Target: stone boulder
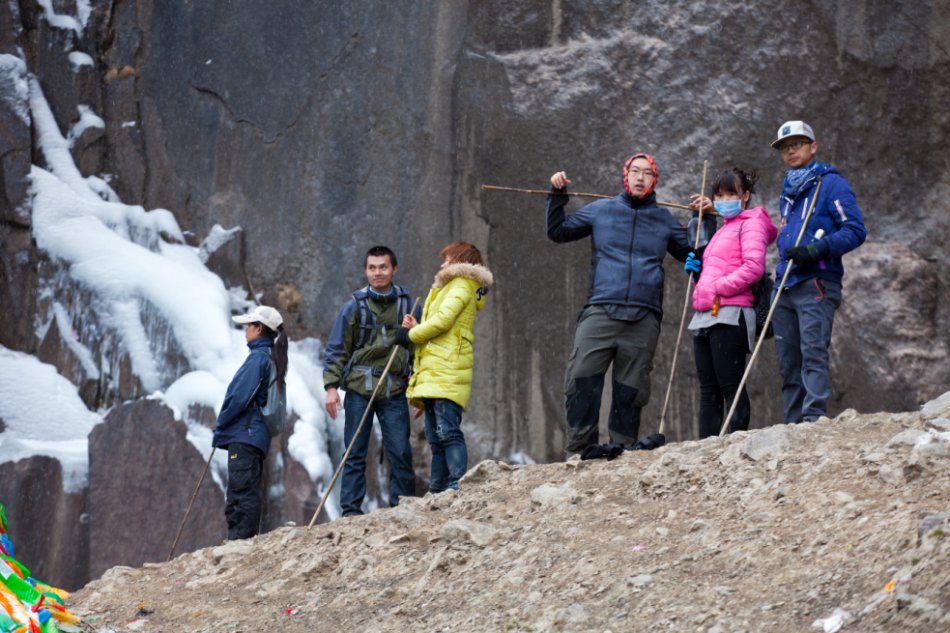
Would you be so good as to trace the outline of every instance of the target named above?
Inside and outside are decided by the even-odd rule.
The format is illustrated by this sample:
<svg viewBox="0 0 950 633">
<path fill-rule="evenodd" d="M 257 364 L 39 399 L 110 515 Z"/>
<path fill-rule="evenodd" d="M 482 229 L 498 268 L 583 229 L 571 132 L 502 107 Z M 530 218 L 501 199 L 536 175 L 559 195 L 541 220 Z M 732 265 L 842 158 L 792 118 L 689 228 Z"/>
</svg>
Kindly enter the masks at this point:
<svg viewBox="0 0 950 633">
<path fill-rule="evenodd" d="M 61 464 L 55 457 L 35 456 L 14 463 L 8 462 L 0 464 L 0 499 L 5 505 L 9 534 L 15 548 L 16 558 L 28 568 L 36 579 L 69 590 L 78 589 L 90 580 L 88 538 L 90 530 L 86 491 L 67 493 L 63 487 L 63 476 Z"/>
<path fill-rule="evenodd" d="M 851 406 L 862 412 L 911 410 L 940 395 L 950 381 L 950 353 L 942 304 L 948 294 L 933 263 L 902 243 L 867 243 L 845 257 L 846 271 L 843 301 L 836 316 L 835 329 L 831 351 L 834 373 L 832 406 L 837 409 Z"/>
<path fill-rule="evenodd" d="M 101 424 L 95 427 L 89 438 L 90 467 L 88 497 L 89 533 L 89 576 L 95 578 L 114 565 L 138 566 L 146 562 L 164 561 L 167 557 L 186 509 L 205 466 L 205 460 L 186 438 L 187 426 L 174 418 L 172 411 L 158 401 L 142 399 L 115 407 Z M 220 543 L 226 536 L 223 492 L 208 473 L 204 479 L 176 550 L 178 554 Z"/>
</svg>

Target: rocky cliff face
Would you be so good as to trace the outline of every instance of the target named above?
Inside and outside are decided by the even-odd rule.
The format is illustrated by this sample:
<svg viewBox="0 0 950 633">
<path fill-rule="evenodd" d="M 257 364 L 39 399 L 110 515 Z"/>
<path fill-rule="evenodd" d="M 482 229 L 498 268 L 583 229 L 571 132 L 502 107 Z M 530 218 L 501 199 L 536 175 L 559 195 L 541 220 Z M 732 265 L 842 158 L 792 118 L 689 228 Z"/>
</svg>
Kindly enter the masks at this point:
<svg viewBox="0 0 950 633">
<path fill-rule="evenodd" d="M 948 278 L 928 261 L 950 229 L 942 208 L 949 187 L 947 157 L 939 149 L 950 127 L 945 108 L 950 58 L 943 40 L 950 18 L 936 3 L 918 2 L 887 12 L 870 3 L 835 3 L 810 12 L 791 6 L 764 10 L 742 3 L 638 4 L 602 2 L 389 3 L 368 13 L 341 2 L 334 6 L 285 3 L 278 9 L 118 2 L 96 5 L 83 44 L 101 61 L 82 72 L 97 75 L 96 99 L 109 123 L 102 136 L 91 142 L 123 199 L 174 210 L 183 226 L 203 236 L 214 223 L 245 228 L 247 276 L 270 302 L 291 301 L 296 334 L 326 335 L 338 306 L 360 279 L 361 253 L 376 241 L 391 244 L 400 255 L 400 278 L 421 295 L 429 284 L 441 245 L 460 236 L 483 245 L 500 282 L 480 323 L 477 392 L 469 418 L 491 441 L 482 448 L 489 455 L 521 450 L 543 460 L 559 456 L 563 371 L 575 314 L 586 296 L 587 243 L 561 247 L 546 241 L 542 229 L 543 198 L 482 192 L 483 182 L 543 188 L 554 169 L 568 169 L 578 190 L 618 191 L 620 162 L 636 148 L 655 153 L 663 174 L 661 198 L 681 202 L 699 188 L 704 158 L 714 171 L 736 164 L 759 170 L 761 202 L 774 209 L 783 166 L 768 146 L 780 121 L 801 116 L 818 130 L 822 159 L 835 163 L 854 185 L 878 250 L 904 245 L 925 269 L 929 295 L 945 298 Z M 834 347 L 848 347 L 856 330 L 886 348 L 907 349 L 874 319 L 851 320 L 851 314 L 895 313 L 915 301 L 899 287 L 886 305 L 848 280 L 847 302 L 855 307 L 840 318 Z M 685 282 L 671 263 L 663 337 L 655 365 L 654 394 L 665 392 Z M 674 438 L 692 437 L 697 398 L 688 345 L 684 347 L 670 412 Z M 915 406 L 950 376 L 948 363 L 932 358 L 925 373 L 935 378 L 913 388 L 876 388 L 878 408 Z M 773 353 L 769 345 L 752 385 L 757 424 L 780 419 Z M 853 395 L 863 382 L 846 369 L 866 356 L 836 353 L 836 409 L 867 404 Z M 936 333 L 948 323 L 945 299 L 915 318 Z M 54 91 L 70 118 L 81 87 Z M 645 419 L 655 422 L 662 397 L 654 397 Z M 890 373 L 910 371 L 899 363 Z"/>
<path fill-rule="evenodd" d="M 380 3 L 369 12 L 350 2 L 283 2 L 276 6 L 106 0 L 86 2 L 10 0 L 0 5 L 0 296 L 7 311 L 0 344 L 36 355 L 76 381 L 91 408 L 145 394 L 120 352 L 108 353 L 117 381 L 108 389 L 85 374 L 51 327 L 35 335 L 50 313 L 36 291 L 52 277 L 31 240 L 28 170 L 38 157 L 24 86 L 28 73 L 37 76 L 62 131 L 81 120 L 84 106 L 104 119 L 104 127 L 87 127 L 72 139 L 72 155 L 84 175 L 104 174 L 124 202 L 171 209 L 196 244 L 215 225 L 243 227 L 243 249 L 222 272 L 230 284 L 252 287 L 287 313 L 291 337 L 327 336 L 335 312 L 361 278 L 362 253 L 373 243 L 388 243 L 400 256 L 399 279 L 423 295 L 438 264 L 437 252 L 449 240 L 465 238 L 482 246 L 498 281 L 477 326 L 476 386 L 467 424 L 475 458 L 523 452 L 542 461 L 560 457 L 563 373 L 576 314 L 586 295 L 588 244 L 554 245 L 543 236 L 543 197 L 484 192 L 483 183 L 545 188 L 550 172 L 566 168 L 578 190 L 616 193 L 622 160 L 636 149 L 654 153 L 662 170 L 661 199 L 683 202 L 700 187 L 703 159 L 713 172 L 734 164 L 760 171 L 760 202 L 774 210 L 783 167 L 768 145 L 782 120 L 803 117 L 818 131 L 822 159 L 834 163 L 852 183 L 867 218 L 870 243 L 852 255 L 833 343 L 835 411 L 908 409 L 942 391 L 950 376 L 946 348 L 950 275 L 934 257 L 950 236 L 950 158 L 943 149 L 950 137 L 950 48 L 950 9 L 926 0 L 886 7 L 868 1 L 764 8 L 746 3 L 584 1 Z M 655 430 L 669 374 L 686 283 L 678 264 L 669 262 L 663 330 L 643 432 Z M 690 347 L 682 344 L 670 408 L 668 438 L 693 438 L 698 397 Z M 766 346 L 750 385 L 756 428 L 780 420 L 779 383 L 771 344 Z M 86 343 L 108 349 L 109 335 Z"/>
</svg>

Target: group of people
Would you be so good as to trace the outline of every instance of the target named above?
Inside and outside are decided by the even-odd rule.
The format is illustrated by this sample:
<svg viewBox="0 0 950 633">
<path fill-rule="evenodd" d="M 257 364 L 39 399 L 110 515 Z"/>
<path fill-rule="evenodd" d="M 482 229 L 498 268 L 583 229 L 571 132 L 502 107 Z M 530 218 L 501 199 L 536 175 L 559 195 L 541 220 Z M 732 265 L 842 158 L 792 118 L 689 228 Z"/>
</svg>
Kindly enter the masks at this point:
<svg viewBox="0 0 950 633">
<path fill-rule="evenodd" d="M 662 318 L 663 262 L 666 253 L 683 262 L 685 270 L 698 276 L 691 301 L 695 311 L 689 324 L 700 387 L 699 438 L 717 435 L 735 398 L 739 397 L 728 430 L 748 430 L 751 412 L 747 393 L 737 394 L 755 338 L 754 288 L 765 272 L 767 247 L 777 240 L 779 258 L 772 298 L 775 308 L 773 322 L 782 386 L 785 423 L 813 422 L 826 413 L 831 391 L 829 352 L 834 314 L 841 301 L 842 255 L 863 244 L 867 230 L 851 187 L 833 166 L 815 160 L 819 145 L 811 127 L 802 121 L 788 121 L 781 126 L 772 145 L 788 167 L 779 204 L 780 226 L 776 228 L 765 208 L 750 206 L 757 176 L 734 167 L 715 176 L 707 194 L 695 194 L 690 207 L 700 213 L 684 228 L 655 199 L 660 172 L 652 156 L 639 152 L 625 162 L 622 173 L 624 191 L 612 199 L 599 200 L 565 216 L 570 181 L 563 170 L 552 175 L 546 210 L 546 233 L 553 242 L 566 242 L 591 237 L 592 261 L 588 297 L 578 320 L 566 374 L 566 452 L 578 453 L 597 443 L 599 411 L 606 372 L 612 363 L 612 399 L 608 421 L 609 442 L 632 448 L 638 437 L 641 409 L 649 401 L 650 373 Z M 724 219 L 717 231 L 716 214 Z"/>
<path fill-rule="evenodd" d="M 417 494 L 410 438 L 410 404 L 425 416 L 425 434 L 432 454 L 429 490 L 433 492 L 456 489 L 469 464 L 461 418 L 470 398 L 474 358 L 474 327 L 477 313 L 483 308 L 494 279 L 475 244 L 456 240 L 440 250 L 441 265 L 421 311 L 415 308 L 408 289 L 393 282 L 399 266 L 394 251 L 383 245 L 368 249 L 363 263 L 367 285 L 355 291 L 339 312 L 327 341 L 324 372 L 327 414 L 335 420 L 342 406 L 344 414 L 344 444 L 352 449 L 342 471 L 340 501 L 343 516 L 362 515 L 366 486 L 365 468 L 372 423 L 360 425 L 365 415 L 375 414 L 380 423 L 384 453 L 390 464 L 389 503 L 395 507 L 400 497 Z M 214 433 L 213 446 L 228 450 L 228 480 L 225 510 L 229 539 L 242 539 L 258 534 L 262 509 L 261 484 L 262 466 L 272 440 L 262 414 L 273 380 L 283 392 L 287 366 L 287 342 L 280 313 L 270 306 L 258 306 L 246 314 L 231 318 L 243 326 L 250 353 L 229 384 Z M 341 403 L 340 390 L 347 392 Z"/>
<path fill-rule="evenodd" d="M 347 447 L 356 439 L 342 472 L 340 498 L 343 516 L 361 515 L 366 489 L 365 468 L 371 425 L 365 425 L 356 436 L 360 421 L 368 407 L 379 418 L 384 452 L 390 464 L 389 504 L 395 506 L 401 496 L 415 496 L 415 476 L 412 463 L 409 404 L 425 416 L 425 435 L 432 454 L 429 490 L 435 492 L 458 488 L 458 481 L 468 469 L 468 455 L 460 418 L 470 399 L 474 359 L 474 329 L 476 316 L 483 308 L 494 279 L 475 244 L 457 240 L 444 247 L 439 254 L 442 262 L 421 312 L 411 310 L 409 290 L 393 282 L 398 266 L 394 251 L 382 245 L 371 248 L 366 254 L 364 270 L 369 285 L 355 292 L 342 308 L 334 324 L 326 348 L 324 380 L 328 416 L 335 419 L 340 406 L 339 388 L 346 390 L 344 406 L 344 442 Z M 388 373 L 383 374 L 390 356 L 394 356 Z M 371 400 L 375 389 L 379 396 Z"/>
<path fill-rule="evenodd" d="M 608 432 L 611 443 L 631 447 L 638 441 L 641 411 L 650 398 L 650 376 L 662 318 L 665 255 L 669 253 L 697 278 L 692 299 L 694 313 L 689 324 L 700 385 L 699 438 L 719 434 L 725 412 L 738 397 L 729 431 L 748 429 L 751 413 L 748 396 L 738 390 L 755 337 L 753 289 L 765 273 L 767 248 L 777 240 L 779 259 L 773 291 L 775 339 L 781 377 L 785 423 L 813 422 L 825 413 L 830 396 L 829 353 L 834 314 L 841 301 L 842 255 L 858 247 L 867 238 L 863 218 L 848 182 L 830 165 L 816 161 L 818 145 L 812 128 L 801 120 L 783 123 L 772 146 L 788 167 L 779 204 L 780 225 L 777 229 L 765 208 L 751 206 L 756 175 L 734 167 L 715 176 L 707 193 L 693 195 L 694 216 L 685 228 L 655 198 L 661 172 L 652 155 L 636 153 L 622 167 L 623 192 L 565 215 L 570 181 L 565 171 L 553 173 L 546 209 L 546 234 L 555 243 L 591 238 L 592 256 L 588 297 L 578 319 L 565 381 L 566 453 L 578 453 L 598 443 L 598 420 L 607 370 L 613 366 Z M 327 414 L 335 419 L 343 405 L 345 445 L 352 447 L 342 473 L 340 500 L 343 516 L 362 514 L 366 487 L 366 459 L 372 425 L 359 426 L 364 414 L 379 417 L 384 452 L 390 464 L 389 505 L 397 505 L 400 497 L 416 495 L 410 435 L 410 405 L 425 415 L 425 434 L 432 454 L 429 491 L 456 489 L 467 468 L 468 454 L 460 419 L 471 395 L 475 319 L 494 280 L 478 249 L 468 242 L 456 241 L 441 250 L 442 263 L 421 312 L 413 306 L 410 290 L 393 282 L 399 266 L 394 252 L 384 245 L 368 249 L 363 263 L 367 286 L 355 291 L 339 312 L 327 342 L 324 375 Z M 250 354 L 229 385 L 214 434 L 213 446 L 227 448 L 229 476 L 226 505 L 229 539 L 246 538 L 258 532 L 261 512 L 260 478 L 271 439 L 261 412 L 274 379 L 283 391 L 287 367 L 287 342 L 281 315 L 272 307 L 260 306 L 232 320 L 245 326 Z"/>
</svg>

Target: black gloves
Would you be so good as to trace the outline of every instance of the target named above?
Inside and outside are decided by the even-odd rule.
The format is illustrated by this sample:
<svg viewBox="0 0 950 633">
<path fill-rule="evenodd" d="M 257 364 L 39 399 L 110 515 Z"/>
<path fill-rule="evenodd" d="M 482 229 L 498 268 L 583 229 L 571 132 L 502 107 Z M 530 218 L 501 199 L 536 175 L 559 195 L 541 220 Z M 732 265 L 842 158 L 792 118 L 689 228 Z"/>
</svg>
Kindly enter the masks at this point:
<svg viewBox="0 0 950 633">
<path fill-rule="evenodd" d="M 590 445 L 585 448 L 581 455 L 581 460 L 587 460 L 605 458 L 608 462 L 620 456 L 624 450 L 624 445 L 611 443 L 610 444 Z"/>
<path fill-rule="evenodd" d="M 409 347 L 412 343 L 408 336 L 409 328 L 402 327 L 398 327 L 395 332 L 395 343 L 404 347 Z"/>
<path fill-rule="evenodd" d="M 799 246 L 788 249 L 785 254 L 787 260 L 795 260 L 798 264 L 806 264 L 814 262 L 824 258 L 827 254 L 827 249 L 821 241 L 804 246 Z"/>
</svg>

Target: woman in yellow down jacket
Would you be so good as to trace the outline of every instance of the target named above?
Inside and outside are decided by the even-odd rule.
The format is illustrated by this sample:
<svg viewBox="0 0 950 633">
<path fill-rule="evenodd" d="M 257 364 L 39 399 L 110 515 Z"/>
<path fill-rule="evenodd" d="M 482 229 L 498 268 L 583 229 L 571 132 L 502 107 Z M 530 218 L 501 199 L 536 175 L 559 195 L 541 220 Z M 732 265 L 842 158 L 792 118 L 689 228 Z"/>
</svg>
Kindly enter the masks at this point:
<svg viewBox="0 0 950 633">
<path fill-rule="evenodd" d="M 406 315 L 402 325 L 408 329 L 407 337 L 416 347 L 414 372 L 410 378 L 407 396 L 411 405 L 424 411 L 426 435 L 432 454 L 431 474 L 429 488 L 431 492 L 440 492 L 448 488 L 458 490 L 458 481 L 467 470 L 467 451 L 464 435 L 460 427 L 462 411 L 467 407 L 470 396 L 474 361 L 474 326 L 477 313 L 484 307 L 486 294 L 493 283 L 493 276 L 485 266 L 480 252 L 472 243 L 457 241 L 447 245 L 440 253 L 443 262 L 426 300 L 421 323 L 411 315 Z"/>
</svg>

